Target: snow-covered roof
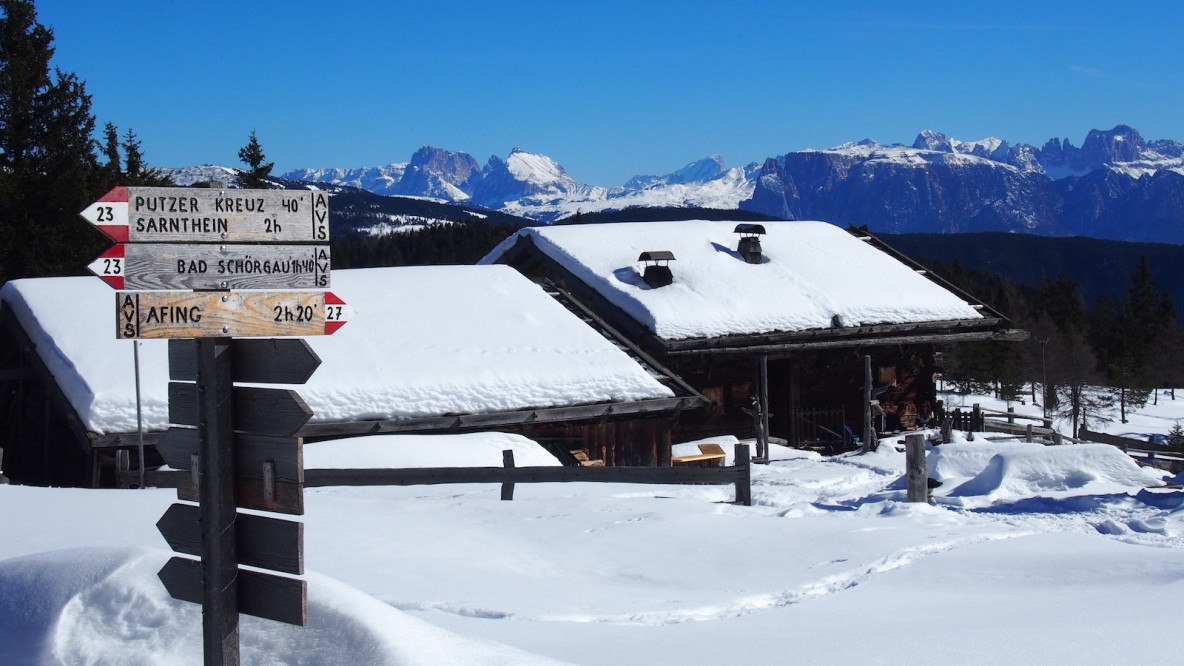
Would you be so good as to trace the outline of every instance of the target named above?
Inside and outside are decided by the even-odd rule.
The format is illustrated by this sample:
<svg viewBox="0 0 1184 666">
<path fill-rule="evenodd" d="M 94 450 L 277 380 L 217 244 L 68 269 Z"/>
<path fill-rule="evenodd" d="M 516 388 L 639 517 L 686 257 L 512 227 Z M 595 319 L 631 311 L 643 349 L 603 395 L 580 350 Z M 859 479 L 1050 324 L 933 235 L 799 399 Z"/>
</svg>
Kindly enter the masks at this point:
<svg viewBox="0 0 1184 666">
<path fill-rule="evenodd" d="M 308 382 L 296 389 L 314 412 L 313 422 L 428 417 L 671 397 L 673 393 L 606 338 L 574 316 L 529 280 L 505 266 L 453 266 L 334 270 L 332 290 L 355 310 L 354 316 L 335 335 L 306 338 L 323 363 Z M 0 298 L 11 308 L 36 345 L 38 353 L 89 430 L 102 434 L 136 431 L 133 341 L 115 339 L 115 292 L 94 276 L 13 280 L 0 289 Z M 167 428 L 167 342 L 162 340 L 143 340 L 140 351 L 144 422 L 148 431 Z"/>
<path fill-rule="evenodd" d="M 527 228 L 500 244 L 481 263 L 497 262 L 522 238 L 529 238 L 541 251 L 659 337 L 669 340 L 798 331 L 879 324 L 901 324 L 982 319 L 982 315 L 961 297 L 916 272 L 913 268 L 834 225 L 822 222 L 765 222 L 761 241 L 764 263 L 747 264 L 737 250 L 736 222 L 686 221 L 577 225 Z M 675 280 L 669 285 L 651 289 L 642 278 L 644 267 L 638 259 L 642 251 L 671 251 L 676 258 L 669 265 Z"/>
</svg>

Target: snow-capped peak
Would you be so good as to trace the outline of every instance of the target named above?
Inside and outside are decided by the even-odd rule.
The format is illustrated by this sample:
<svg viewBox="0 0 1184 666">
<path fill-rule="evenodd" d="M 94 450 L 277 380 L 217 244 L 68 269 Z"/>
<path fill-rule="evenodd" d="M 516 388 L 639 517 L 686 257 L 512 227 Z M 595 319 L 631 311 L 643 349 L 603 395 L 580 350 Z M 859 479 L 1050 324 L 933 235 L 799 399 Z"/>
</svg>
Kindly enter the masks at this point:
<svg viewBox="0 0 1184 666">
<path fill-rule="evenodd" d="M 518 180 L 535 185 L 546 185 L 564 181 L 574 182 L 557 162 L 551 158 L 541 154 L 528 153 L 518 148 L 513 149 L 505 162 L 508 172 Z"/>
</svg>

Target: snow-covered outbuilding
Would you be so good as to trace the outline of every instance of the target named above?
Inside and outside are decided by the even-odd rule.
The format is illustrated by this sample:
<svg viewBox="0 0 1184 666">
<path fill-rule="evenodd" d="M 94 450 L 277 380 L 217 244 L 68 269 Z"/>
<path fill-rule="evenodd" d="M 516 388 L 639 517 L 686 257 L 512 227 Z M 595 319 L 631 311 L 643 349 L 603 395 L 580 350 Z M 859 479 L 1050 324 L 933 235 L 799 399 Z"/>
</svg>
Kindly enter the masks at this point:
<svg viewBox="0 0 1184 666">
<path fill-rule="evenodd" d="M 940 370 L 936 345 L 949 342 L 1025 339 L 1025 332 L 1008 329 L 1008 320 L 982 302 L 948 284 L 864 231 L 809 221 L 751 223 L 686 221 L 553 226 L 523 229 L 493 250 L 481 263 L 504 263 L 571 295 L 711 400 L 706 419 L 682 422 L 689 430 L 743 432 L 745 427 L 755 430 L 762 414 L 755 399 L 765 391 L 769 434 L 795 444 L 847 445 L 876 420 L 864 417 L 870 404 L 879 403 L 909 423 L 930 410 L 936 395 L 933 376 Z M 865 367 L 865 355 L 870 357 L 870 374 Z"/>
<path fill-rule="evenodd" d="M 305 338 L 323 362 L 306 384 L 294 387 L 315 414 L 298 434 L 309 440 L 369 434 L 493 430 L 524 433 L 562 456 L 577 448 L 609 465 L 669 465 L 671 429 L 680 412 L 702 406 L 704 399 L 681 381 L 655 370 L 641 353 L 603 331 L 590 327 L 559 300 L 505 266 L 453 266 L 335 270 L 331 289 L 356 312 L 334 335 Z M 116 339 L 116 293 L 95 276 L 15 280 L 0 288 L 0 447 L 5 451 L 4 470 L 15 479 L 66 485 L 104 485 L 118 448 L 135 451 L 138 444 L 136 342 Z M 143 340 L 139 342 L 139 417 L 149 448 L 168 426 L 168 340 Z"/>
</svg>

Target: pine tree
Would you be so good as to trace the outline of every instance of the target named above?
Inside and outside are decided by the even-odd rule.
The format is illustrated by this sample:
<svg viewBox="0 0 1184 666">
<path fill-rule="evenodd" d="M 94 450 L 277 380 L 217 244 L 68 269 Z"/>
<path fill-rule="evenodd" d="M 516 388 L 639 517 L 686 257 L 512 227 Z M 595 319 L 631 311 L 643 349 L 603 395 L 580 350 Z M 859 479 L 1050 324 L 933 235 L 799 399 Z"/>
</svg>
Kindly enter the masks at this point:
<svg viewBox="0 0 1184 666">
<path fill-rule="evenodd" d="M 104 128 L 103 155 L 107 160 L 102 169 L 102 175 L 99 189 L 109 189 L 121 183 L 123 171 L 121 163 L 120 143 L 116 126 L 110 122 L 106 122 Z"/>
<path fill-rule="evenodd" d="M 174 185 L 171 176 L 158 169 L 151 168 L 146 165 L 140 148 L 141 142 L 130 127 L 126 132 L 122 145 L 125 155 L 124 184 L 131 186 L 142 186 L 157 187 Z"/>
<path fill-rule="evenodd" d="M 1070 421 L 1075 435 L 1080 424 L 1088 417 L 1094 416 L 1105 407 L 1104 401 L 1094 400 L 1088 389 L 1101 383 L 1102 377 L 1097 371 L 1098 363 L 1093 349 L 1087 341 L 1084 328 L 1085 309 L 1076 284 L 1061 272 L 1055 281 L 1045 280 L 1043 288 L 1038 296 L 1034 316 L 1023 326 L 1031 331 L 1034 344 L 1030 346 L 1029 367 L 1039 369 L 1041 382 L 1046 383 L 1044 401 L 1046 412 Z"/>
<path fill-rule="evenodd" d="M 266 179 L 270 174 L 274 166 L 273 162 L 265 162 L 265 156 L 260 144 L 257 139 L 255 129 L 250 132 L 248 144 L 239 150 L 238 155 L 239 159 L 248 166 L 248 170 L 242 171 L 239 178 L 240 187 L 247 189 L 268 189 L 268 184 Z"/>
<path fill-rule="evenodd" d="M 0 247 L 0 280 L 30 276 L 79 273 L 103 245 L 102 236 L 76 214 L 93 200 L 100 177 L 94 142 L 95 121 L 90 111 L 92 103 L 83 83 L 72 73 L 51 69 L 53 32 L 37 22 L 34 4 L 27 0 L 0 0 L 3 16 L 0 20 L 0 218 L 5 226 Z"/>
<path fill-rule="evenodd" d="M 1157 379 L 1157 362 L 1161 338 L 1167 333 L 1169 321 L 1164 318 L 1175 313 L 1158 292 L 1145 254 L 1132 275 L 1130 285 L 1123 291 L 1121 302 L 1116 302 L 1105 293 L 1099 301 L 1092 318 L 1091 341 L 1098 352 L 1100 366 L 1119 399 L 1121 421 L 1125 423 L 1128 406 L 1141 406 L 1145 404 Z"/>
<path fill-rule="evenodd" d="M 1167 434 L 1166 443 L 1170 446 L 1177 448 L 1184 448 L 1184 428 L 1179 421 L 1176 421 Z"/>
</svg>

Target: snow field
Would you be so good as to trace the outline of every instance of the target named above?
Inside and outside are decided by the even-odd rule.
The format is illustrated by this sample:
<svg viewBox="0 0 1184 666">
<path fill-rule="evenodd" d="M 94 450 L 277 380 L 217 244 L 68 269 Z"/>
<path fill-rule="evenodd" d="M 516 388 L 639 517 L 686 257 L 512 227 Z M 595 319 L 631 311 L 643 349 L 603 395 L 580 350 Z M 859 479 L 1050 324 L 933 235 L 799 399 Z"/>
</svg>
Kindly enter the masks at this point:
<svg viewBox="0 0 1184 666">
<path fill-rule="evenodd" d="M 889 439 L 874 453 L 831 458 L 774 447 L 773 463 L 754 467 L 754 507 L 733 506 L 730 487 L 602 484 L 521 484 L 512 502 L 499 501 L 497 485 L 309 489 L 304 515 L 311 623 L 305 630 L 243 616 L 243 663 L 318 663 L 443 664 L 447 663 L 712 664 L 744 659 L 753 663 L 1068 663 L 1127 663 L 1164 657 L 1158 641 L 1133 637 L 1170 635 L 1184 578 L 1184 495 L 1107 446 L 1041 447 L 981 438 L 937 447 L 928 454 L 932 472 L 947 480 L 929 505 L 904 502 L 902 444 Z M 153 525 L 174 498 L 167 490 L 102 491 L 0 487 L 0 505 L 12 508 L 0 554 L 0 663 L 200 663 L 200 611 L 196 605 L 170 600 L 154 576 L 169 556 Z M 518 461 L 531 460 L 531 442 L 504 434 L 455 437 L 397 436 L 307 445 L 309 468 L 337 460 L 334 449 L 351 465 L 500 465 L 500 448 L 513 447 Z"/>
</svg>

